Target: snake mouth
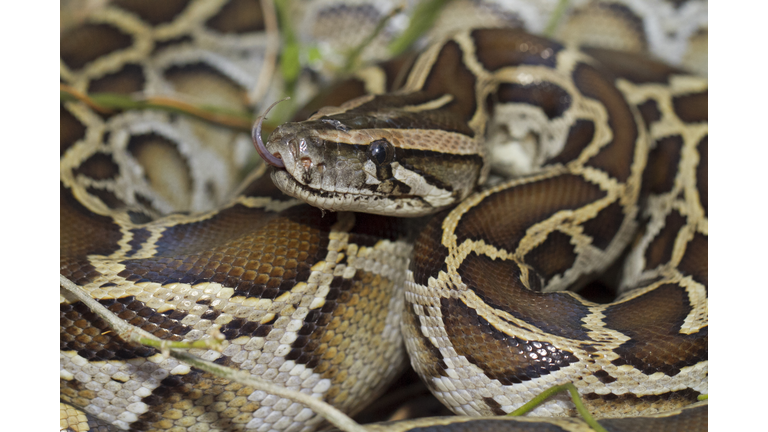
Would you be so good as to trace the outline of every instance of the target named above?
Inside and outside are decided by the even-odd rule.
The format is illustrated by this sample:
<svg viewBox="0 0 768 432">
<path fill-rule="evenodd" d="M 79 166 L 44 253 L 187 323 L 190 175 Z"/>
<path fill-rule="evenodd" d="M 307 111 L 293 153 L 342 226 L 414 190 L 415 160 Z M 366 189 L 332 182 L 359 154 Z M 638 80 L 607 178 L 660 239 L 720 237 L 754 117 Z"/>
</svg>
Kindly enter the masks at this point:
<svg viewBox="0 0 768 432">
<path fill-rule="evenodd" d="M 399 217 L 418 217 L 433 214 L 437 210 L 419 196 L 413 195 L 402 195 L 397 197 L 374 195 L 366 195 L 352 192 L 330 191 L 314 188 L 297 180 L 284 168 L 275 168 L 271 175 L 274 184 L 284 193 L 321 209 L 338 212 L 343 211 L 349 211 Z"/>
</svg>

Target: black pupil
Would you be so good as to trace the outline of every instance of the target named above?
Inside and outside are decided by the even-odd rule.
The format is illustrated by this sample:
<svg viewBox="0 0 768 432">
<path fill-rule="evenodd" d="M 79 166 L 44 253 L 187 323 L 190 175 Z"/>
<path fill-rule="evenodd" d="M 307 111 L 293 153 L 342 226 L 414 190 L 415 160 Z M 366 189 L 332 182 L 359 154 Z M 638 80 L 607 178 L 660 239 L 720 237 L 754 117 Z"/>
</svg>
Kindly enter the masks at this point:
<svg viewBox="0 0 768 432">
<path fill-rule="evenodd" d="M 374 162 L 380 165 L 386 162 L 387 158 L 387 152 L 389 143 L 385 141 L 376 141 L 371 144 L 371 156 Z"/>
</svg>

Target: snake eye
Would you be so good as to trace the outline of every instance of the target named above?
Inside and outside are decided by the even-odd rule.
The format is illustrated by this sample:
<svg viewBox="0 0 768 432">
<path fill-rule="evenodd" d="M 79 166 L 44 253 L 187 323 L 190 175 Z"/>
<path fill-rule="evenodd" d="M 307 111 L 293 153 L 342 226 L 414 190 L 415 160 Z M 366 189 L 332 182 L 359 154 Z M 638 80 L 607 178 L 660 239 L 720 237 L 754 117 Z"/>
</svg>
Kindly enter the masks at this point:
<svg viewBox="0 0 768 432">
<path fill-rule="evenodd" d="M 378 167 L 392 161 L 395 153 L 393 145 L 384 139 L 380 139 L 371 143 L 369 147 L 369 157 Z"/>
</svg>

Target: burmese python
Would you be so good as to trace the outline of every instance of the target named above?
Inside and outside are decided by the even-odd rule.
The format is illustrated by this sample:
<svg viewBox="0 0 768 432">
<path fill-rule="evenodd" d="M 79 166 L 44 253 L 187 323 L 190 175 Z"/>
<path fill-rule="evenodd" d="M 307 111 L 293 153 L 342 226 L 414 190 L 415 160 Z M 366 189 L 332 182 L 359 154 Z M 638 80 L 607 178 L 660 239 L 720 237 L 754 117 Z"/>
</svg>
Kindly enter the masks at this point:
<svg viewBox="0 0 768 432">
<path fill-rule="evenodd" d="M 282 190 L 332 210 L 374 211 L 385 215 L 325 212 L 282 195 L 258 168 L 244 181 L 236 198 L 207 213 L 159 215 L 172 210 L 180 190 L 162 191 L 162 184 L 189 184 L 215 201 L 219 180 L 164 181 L 141 160 L 176 160 L 167 141 L 179 137 L 164 121 L 185 132 L 201 125 L 172 115 L 135 113 L 100 116 L 79 103 L 62 104 L 61 271 L 120 317 L 162 338 L 197 340 L 216 325 L 231 343 L 222 353 L 197 351 L 201 356 L 309 392 L 349 411 L 376 395 L 401 366 L 400 320 L 412 363 L 434 393 L 458 414 L 491 415 L 509 412 L 548 386 L 574 380 L 591 411 L 616 415 L 661 414 L 661 418 L 626 420 L 611 427 L 680 428 L 706 426 L 706 404 L 678 411 L 707 392 L 706 189 L 706 81 L 641 57 L 593 49 L 588 54 L 515 30 L 476 30 L 455 33 L 425 51 L 411 66 L 401 93 L 356 99 L 339 108 L 324 108 L 307 122 L 284 125 L 272 134 L 266 147 L 282 156 L 272 177 Z M 61 291 L 62 409 L 82 409 L 88 416 L 70 428 L 188 429 L 202 422 L 219 429 L 260 428 L 311 429 L 319 420 L 298 404 L 213 377 L 111 334 L 105 323 Z M 141 53 L 121 59 L 115 53 L 130 44 L 105 42 L 81 59 L 62 46 L 63 79 L 91 92 L 101 88 L 128 93 L 163 81 L 135 65 Z M 187 36 L 168 9 L 164 21 L 131 4 L 122 4 L 130 25 L 171 23 L 143 50 L 158 61 L 190 49 L 207 35 Z M 583 284 L 609 266 L 631 241 L 617 303 L 597 305 L 565 292 L 540 294 Z M 491 181 L 477 193 L 472 192 L 490 173 L 481 139 L 490 127 L 528 161 L 511 169 L 524 177 L 509 181 Z M 218 79 L 218 93 L 228 92 L 221 73 L 187 59 L 187 67 L 175 67 L 167 60 L 161 77 L 178 84 L 195 74 Z M 179 21 L 215 23 L 235 2 L 220 9 L 198 5 L 178 8 Z M 572 405 L 556 397 L 534 414 L 571 415 Z M 528 425 L 576 430 L 584 425 L 574 420 L 528 421 Z M 429 220 L 392 218 L 385 201 L 415 216 L 439 212 Z M 81 32 L 114 37 L 107 24 L 87 24 Z M 203 151 L 193 139 L 176 152 Z M 423 420 L 412 427 L 435 425 L 456 420 Z M 351 170 L 336 177 L 331 168 L 342 165 Z M 404 299 L 395 292 L 405 284 L 405 314 L 400 317 Z M 216 128 L 207 135 L 237 139 Z M 185 167 L 214 178 L 204 167 Z M 113 10 L 103 21 L 120 22 Z M 424 147 L 430 139 L 444 147 Z M 411 257 L 409 274 L 400 272 Z M 483 420 L 490 429 L 500 420 Z"/>
</svg>

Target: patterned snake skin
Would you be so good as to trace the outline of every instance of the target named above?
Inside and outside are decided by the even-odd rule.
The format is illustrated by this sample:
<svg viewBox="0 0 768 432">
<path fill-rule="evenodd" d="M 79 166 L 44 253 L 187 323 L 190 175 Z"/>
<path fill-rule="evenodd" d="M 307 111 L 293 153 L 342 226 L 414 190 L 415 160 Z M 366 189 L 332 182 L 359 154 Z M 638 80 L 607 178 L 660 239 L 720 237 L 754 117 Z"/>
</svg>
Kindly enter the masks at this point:
<svg viewBox="0 0 768 432">
<path fill-rule="evenodd" d="M 101 114 L 83 102 L 61 102 L 61 273 L 124 321 L 165 340 L 192 341 L 224 335 L 224 351 L 197 349 L 191 353 L 324 400 L 347 412 L 356 412 L 382 392 L 409 360 L 433 393 L 458 415 L 487 416 L 509 413 L 548 387 L 573 381 L 588 409 L 598 416 L 630 418 L 599 420 L 606 430 L 707 430 L 707 405 L 695 399 L 707 391 L 707 80 L 647 57 L 649 51 L 667 62 L 704 74 L 696 46 L 706 42 L 706 3 L 693 2 L 643 15 L 630 2 L 585 2 L 570 9 L 555 34 L 566 46 L 517 30 L 461 30 L 453 24 L 470 8 L 482 25 L 519 26 L 538 33 L 553 7 L 455 1 L 441 15 L 430 46 L 413 62 L 397 61 L 359 71 L 323 101 L 327 105 L 307 121 L 280 126 L 266 142 L 266 153 L 279 155 L 278 168 L 245 164 L 253 153 L 248 135 L 176 113 L 135 109 Z M 261 4 L 238 0 L 229 2 L 169 2 L 115 1 L 62 33 L 62 82 L 81 92 L 169 96 L 196 104 L 251 111 L 259 101 L 251 99 L 266 47 Z M 61 288 L 61 378 L 62 430 L 315 430 L 323 420 L 302 405 L 190 367 L 151 348 L 123 340 L 107 323 Z M 535 417 L 518 420 L 458 417 L 425 419 L 378 426 L 379 430 L 589 430 L 576 414 L 567 396 L 555 396 L 532 412 Z M 375 10 L 342 3 L 310 6 L 298 19 L 312 20 L 315 37 L 324 37 L 330 16 L 368 16 Z M 563 289 L 582 287 L 607 270 L 620 295 L 613 303 L 597 304 Z M 650 29 L 661 16 L 668 27 L 685 21 L 661 43 Z M 382 93 L 401 82 L 398 93 L 347 100 L 366 93 Z"/>
</svg>

